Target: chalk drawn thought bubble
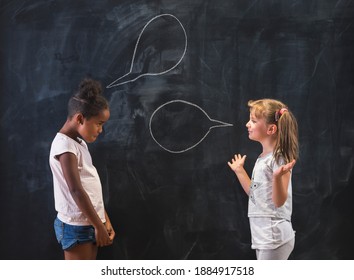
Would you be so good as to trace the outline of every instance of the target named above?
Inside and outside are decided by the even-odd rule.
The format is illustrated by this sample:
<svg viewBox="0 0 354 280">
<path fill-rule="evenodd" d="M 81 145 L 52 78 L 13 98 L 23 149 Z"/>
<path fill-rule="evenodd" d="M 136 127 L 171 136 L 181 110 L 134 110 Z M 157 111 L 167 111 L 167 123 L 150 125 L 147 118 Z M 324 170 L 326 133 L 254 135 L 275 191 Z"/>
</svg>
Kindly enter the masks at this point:
<svg viewBox="0 0 354 280">
<path fill-rule="evenodd" d="M 195 104 L 184 100 L 173 100 L 163 104 L 156 109 L 150 117 L 149 126 L 150 133 L 154 141 L 163 149 L 171 153 L 182 153 L 194 148 L 204 140 L 213 129 L 233 126 L 234 125 L 210 118 L 206 112 L 202 108 Z"/>
<path fill-rule="evenodd" d="M 178 18 L 171 14 L 161 14 L 151 19 L 143 28 L 137 40 L 131 62 L 130 68 L 128 72 L 111 83 L 106 88 L 110 88 L 136 81 L 138 79 L 145 76 L 155 76 L 162 75 L 176 68 L 180 63 L 185 55 L 187 48 L 187 35 L 184 27 Z"/>
</svg>

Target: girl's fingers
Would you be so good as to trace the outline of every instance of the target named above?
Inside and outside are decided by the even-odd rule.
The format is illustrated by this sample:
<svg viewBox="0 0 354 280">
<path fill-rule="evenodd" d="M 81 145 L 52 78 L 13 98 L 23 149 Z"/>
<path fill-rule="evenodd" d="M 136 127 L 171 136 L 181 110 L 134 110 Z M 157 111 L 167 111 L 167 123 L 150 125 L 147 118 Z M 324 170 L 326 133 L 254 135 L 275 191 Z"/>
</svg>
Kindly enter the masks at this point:
<svg viewBox="0 0 354 280">
<path fill-rule="evenodd" d="M 230 162 L 227 163 L 234 163 L 238 161 L 242 161 L 240 160 L 244 161 L 246 157 L 246 155 L 242 156 L 241 154 L 235 154 L 233 158 L 232 158 Z"/>
</svg>

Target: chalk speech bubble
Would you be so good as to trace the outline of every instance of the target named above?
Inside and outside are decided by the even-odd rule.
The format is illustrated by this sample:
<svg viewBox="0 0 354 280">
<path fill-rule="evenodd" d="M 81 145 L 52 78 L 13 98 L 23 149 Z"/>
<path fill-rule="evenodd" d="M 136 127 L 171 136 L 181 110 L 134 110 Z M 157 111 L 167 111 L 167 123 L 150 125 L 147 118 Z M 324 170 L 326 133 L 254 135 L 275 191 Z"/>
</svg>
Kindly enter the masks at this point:
<svg viewBox="0 0 354 280">
<path fill-rule="evenodd" d="M 171 14 L 162 14 L 157 16 L 156 16 L 146 23 L 141 32 L 136 43 L 129 72 L 109 84 L 106 88 L 110 88 L 131 82 L 133 82 L 142 77 L 147 76 L 153 76 L 162 75 L 176 68 L 180 63 L 185 55 L 187 48 L 187 35 L 185 29 L 179 19 Z M 179 46 L 173 46 L 173 50 L 169 50 L 170 55 L 174 57 L 177 62 L 173 61 L 171 67 L 171 60 L 161 66 L 164 61 L 159 64 L 157 60 L 161 59 L 161 51 L 148 45 L 144 46 L 146 42 L 163 42 L 168 45 L 166 42 L 175 43 Z M 149 70 L 145 69 L 144 64 L 137 60 L 137 53 L 143 52 L 147 52 L 143 56 L 144 62 L 148 61 L 159 65 L 160 69 L 155 70 L 155 72 L 149 72 Z M 182 35 L 183 40 L 179 40 L 175 28 L 180 32 L 183 32 Z M 167 36 L 161 39 L 161 35 Z M 158 26 L 158 30 L 154 29 Z"/>
<path fill-rule="evenodd" d="M 224 122 L 210 118 L 206 112 L 199 106 L 193 103 L 183 100 L 173 100 L 163 104 L 156 109 L 153 113 L 150 118 L 149 125 L 150 134 L 153 139 L 160 147 L 168 152 L 173 153 L 181 153 L 185 152 L 194 148 L 198 145 L 205 139 L 212 129 L 233 126 L 232 124 Z M 178 148 L 166 147 L 166 144 L 162 143 L 163 138 L 168 136 L 164 135 L 162 136 L 158 133 L 160 128 L 156 123 L 154 126 L 154 120 L 159 118 L 158 114 L 161 114 L 160 119 L 163 120 L 165 119 L 165 115 L 170 115 L 169 120 L 165 123 L 163 128 L 170 131 L 171 133 L 176 135 L 181 136 L 178 132 L 172 131 L 174 130 L 172 122 L 176 121 L 177 123 L 176 117 L 181 114 L 186 112 L 180 112 L 181 105 L 183 105 L 188 113 L 195 109 L 200 113 L 202 113 L 201 116 L 206 118 L 206 120 L 210 123 L 208 128 L 207 126 L 205 130 L 202 134 L 200 139 L 193 143 L 189 143 L 189 145 L 183 148 Z M 190 122 L 196 121 L 190 116 L 182 116 Z M 162 115 L 163 114 L 162 109 L 165 109 L 166 114 Z M 179 107 L 176 111 L 176 103 Z M 174 136 L 169 136 L 172 138 Z"/>
</svg>

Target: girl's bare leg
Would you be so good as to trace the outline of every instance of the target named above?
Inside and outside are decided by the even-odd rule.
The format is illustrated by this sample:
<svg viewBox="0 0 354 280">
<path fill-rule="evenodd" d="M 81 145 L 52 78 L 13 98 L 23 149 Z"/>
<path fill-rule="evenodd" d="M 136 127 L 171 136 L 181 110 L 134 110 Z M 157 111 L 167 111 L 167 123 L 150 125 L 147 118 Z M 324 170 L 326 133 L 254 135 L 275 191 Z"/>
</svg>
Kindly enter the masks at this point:
<svg viewBox="0 0 354 280">
<path fill-rule="evenodd" d="M 97 256 L 98 247 L 97 249 L 97 247 L 94 243 L 90 242 L 89 242 L 77 245 L 70 249 L 64 251 L 64 254 L 65 260 L 95 260 Z"/>
</svg>

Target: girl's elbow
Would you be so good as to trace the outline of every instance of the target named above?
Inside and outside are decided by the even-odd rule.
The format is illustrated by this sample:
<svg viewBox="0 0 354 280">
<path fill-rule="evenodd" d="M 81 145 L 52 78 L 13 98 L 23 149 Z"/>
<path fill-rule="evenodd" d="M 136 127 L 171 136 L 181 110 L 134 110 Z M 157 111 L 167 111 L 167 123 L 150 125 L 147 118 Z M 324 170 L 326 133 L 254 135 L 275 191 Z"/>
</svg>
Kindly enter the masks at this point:
<svg viewBox="0 0 354 280">
<path fill-rule="evenodd" d="M 282 207 L 283 206 L 285 202 L 281 203 L 282 202 L 274 202 L 275 207 L 278 208 Z"/>
<path fill-rule="evenodd" d="M 278 198 L 274 198 L 273 196 L 273 203 L 276 208 L 282 207 L 285 203 L 286 202 L 286 198 L 284 199 Z"/>
</svg>

